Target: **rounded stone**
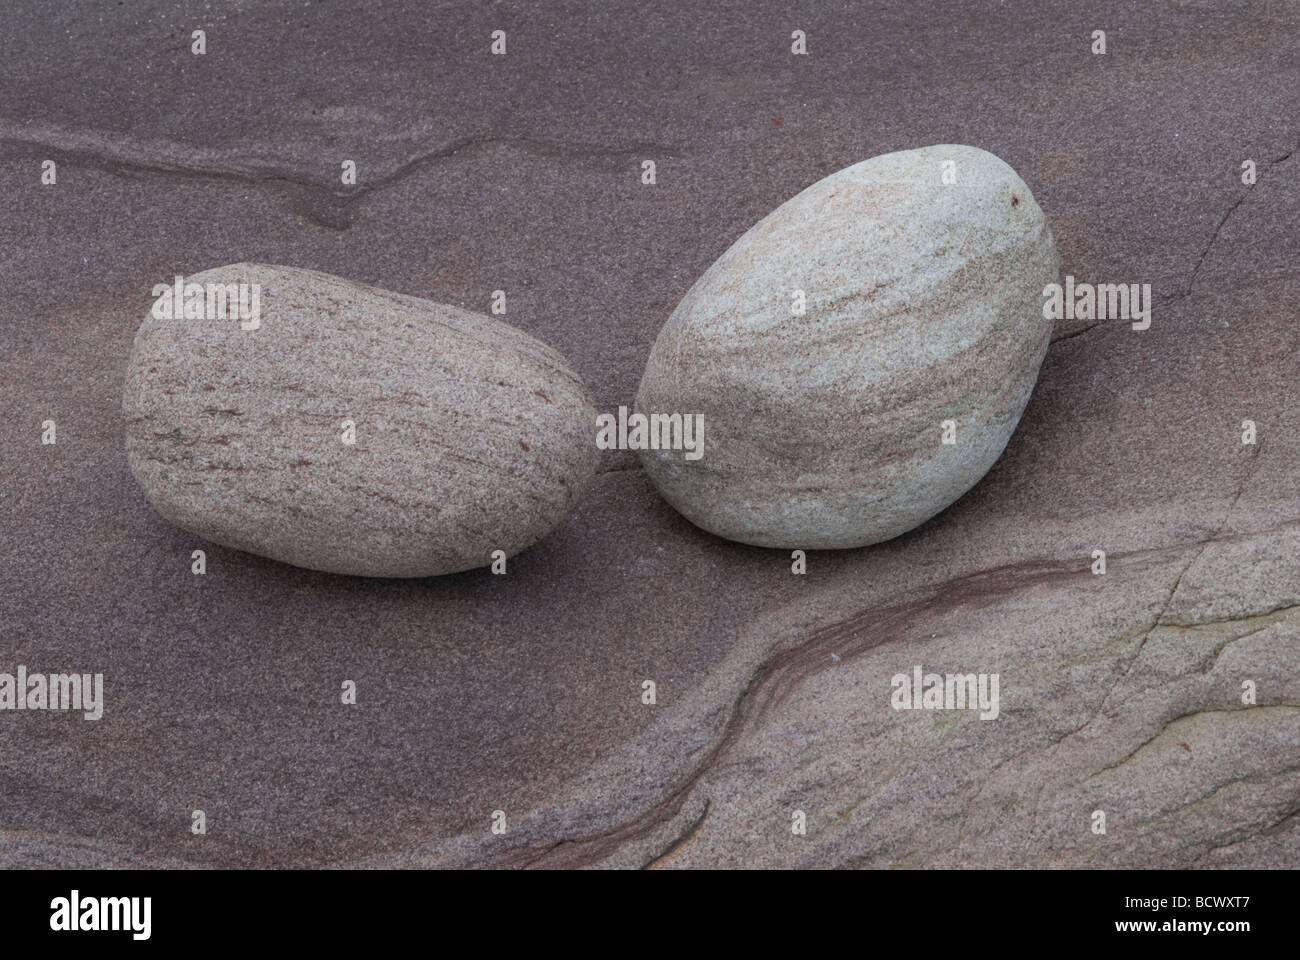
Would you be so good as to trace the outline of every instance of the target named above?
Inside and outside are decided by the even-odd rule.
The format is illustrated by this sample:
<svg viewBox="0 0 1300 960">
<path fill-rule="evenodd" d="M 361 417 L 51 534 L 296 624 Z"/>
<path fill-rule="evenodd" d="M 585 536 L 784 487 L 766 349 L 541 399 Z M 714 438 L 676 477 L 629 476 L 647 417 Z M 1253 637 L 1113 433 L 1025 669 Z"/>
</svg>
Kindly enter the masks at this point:
<svg viewBox="0 0 1300 960">
<path fill-rule="evenodd" d="M 830 175 L 789 200 L 741 236 L 691 288 L 659 333 L 638 391 L 637 412 L 704 416 L 704 453 L 692 461 L 676 450 L 642 450 L 642 463 L 664 497 L 693 523 L 722 537 L 759 546 L 809 549 L 858 547 L 894 538 L 943 510 L 979 481 L 1000 456 L 1025 407 L 1047 348 L 1053 324 L 1043 316 L 1043 291 L 1060 273 L 1051 232 L 1029 189 L 1009 165 L 988 152 L 968 146 L 941 145 L 877 156 Z"/>
<path fill-rule="evenodd" d="M 167 520 L 212 542 L 315 570 L 367 576 L 412 577 L 445 574 L 491 564 L 494 550 L 511 557 L 546 535 L 572 507 L 596 467 L 592 405 L 582 382 L 554 350 L 505 323 L 474 313 L 303 269 L 238 263 L 186 277 L 185 292 L 258 285 L 260 319 L 163 319 L 153 310 L 136 335 L 125 382 L 124 407 L 130 468 L 152 506 Z"/>
</svg>

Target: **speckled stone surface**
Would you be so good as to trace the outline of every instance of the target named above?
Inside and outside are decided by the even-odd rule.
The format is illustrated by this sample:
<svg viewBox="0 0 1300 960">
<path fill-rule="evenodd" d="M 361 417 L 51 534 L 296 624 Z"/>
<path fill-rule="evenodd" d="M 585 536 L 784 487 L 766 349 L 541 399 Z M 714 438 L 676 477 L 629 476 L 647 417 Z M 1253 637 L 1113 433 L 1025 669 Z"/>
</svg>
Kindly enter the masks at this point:
<svg viewBox="0 0 1300 960">
<path fill-rule="evenodd" d="M 644 449 L 640 458 L 664 498 L 701 528 L 729 539 L 760 546 L 814 549 L 860 547 L 893 538 L 930 518 L 970 489 L 1000 456 L 1028 400 L 1054 325 L 1042 311 L 1044 286 L 1057 281 L 1058 263 L 1050 229 L 1030 190 L 1007 164 L 986 151 L 959 145 L 937 145 L 867 159 L 816 182 L 749 229 L 693 286 L 659 333 L 638 391 L 637 411 L 703 417 L 706 447 L 696 460 L 675 449 Z"/>
<path fill-rule="evenodd" d="M 157 512 L 182 528 L 217 543 L 315 570 L 368 576 L 422 577 L 488 566 L 496 550 L 511 558 L 549 532 L 575 503 L 597 467 L 592 432 L 595 414 L 582 383 L 555 351 L 509 325 L 469 311 L 380 290 L 314 271 L 254 264 L 234 264 L 185 277 L 184 289 L 203 296 L 209 285 L 244 293 L 241 317 L 181 317 L 148 315 L 136 335 L 125 378 L 126 443 L 131 470 Z"/>
<path fill-rule="evenodd" d="M 1300 435 L 1300 355 L 1293 307 L 1300 298 L 1300 90 L 1292 3 L 832 3 L 792 9 L 788 3 L 419 5 L 406 2 L 210 4 L 141 0 L 122 4 L 0 4 L 0 202 L 0 451 L 0 666 L 104 672 L 104 717 L 0 712 L 0 861 L 5 865 L 528 865 L 1300 866 Z M 631 451 L 606 451 L 581 502 L 501 578 L 485 570 L 403 581 L 322 574 L 216 547 L 195 577 L 189 555 L 205 543 L 158 516 L 130 476 L 121 403 L 125 365 L 154 284 L 220 264 L 256 261 L 304 267 L 482 313 L 504 288 L 510 323 L 564 355 L 603 413 L 632 402 L 655 336 L 688 289 L 747 228 L 810 184 L 863 158 L 932 143 L 971 143 L 1006 160 L 1048 214 L 1065 276 L 1153 284 L 1151 329 L 1110 321 L 1059 321 L 1028 405 L 1001 459 L 967 496 L 911 532 L 870 548 L 809 553 L 807 574 L 792 575 L 789 555 L 719 539 L 692 525 L 661 498 Z M 1002 673 L 1000 718 L 891 709 L 890 677 L 915 667 Z M 190 54 L 190 32 L 208 28 L 206 59 Z M 504 60 L 488 51 L 496 28 L 510 35 Z M 40 184 L 41 160 L 58 162 L 58 185 Z M 790 55 L 793 29 L 806 31 L 808 56 Z M 357 160 L 357 186 L 338 181 L 346 158 Z M 1257 445 L 1241 444 L 1241 420 L 1258 423 Z M 657 184 L 641 184 L 642 160 L 657 160 Z M 206 810 L 208 834 L 191 834 L 193 810 Z M 791 835 L 792 810 L 806 812 L 807 835 Z M 1095 29 L 1108 31 L 1108 53 L 1090 53 Z M 45 419 L 58 422 L 57 444 L 40 444 Z M 1107 550 L 1107 574 L 1090 572 L 1095 549 Z M 356 705 L 340 703 L 342 681 L 357 683 Z M 1241 703 L 1243 681 L 1256 681 L 1257 705 Z M 1090 831 L 1097 808 L 1109 816 L 1106 836 Z M 508 833 L 491 833 L 493 811 L 507 813 Z"/>
</svg>

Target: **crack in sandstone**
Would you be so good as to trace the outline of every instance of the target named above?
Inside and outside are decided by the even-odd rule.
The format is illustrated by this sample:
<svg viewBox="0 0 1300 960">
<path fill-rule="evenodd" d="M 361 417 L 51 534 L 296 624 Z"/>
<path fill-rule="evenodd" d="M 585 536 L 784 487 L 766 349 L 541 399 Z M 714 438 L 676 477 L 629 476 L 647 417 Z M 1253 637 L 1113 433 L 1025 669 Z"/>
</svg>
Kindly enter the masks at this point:
<svg viewBox="0 0 1300 960">
<path fill-rule="evenodd" d="M 617 466 L 613 466 L 603 469 L 598 470 L 595 475 L 600 476 L 611 474 L 643 471 L 643 467 L 638 463 L 633 465 Z"/>
<path fill-rule="evenodd" d="M 1245 192 L 1238 196 L 1221 218 L 1211 234 L 1200 256 L 1194 266 L 1182 295 L 1186 296 L 1192 293 L 1196 277 L 1214 244 L 1217 240 L 1222 229 L 1233 214 L 1254 191 L 1253 183 Z M 1297 148 L 1293 148 L 1279 158 L 1269 161 L 1266 170 L 1270 170 L 1291 157 Z"/>
<path fill-rule="evenodd" d="M 1245 200 L 1250 191 L 1239 196 L 1223 215 L 1214 229 L 1193 268 L 1184 291 L 1184 295 L 1189 295 L 1193 290 L 1195 280 L 1206 258 L 1217 239 L 1221 230 L 1231 216 Z"/>
<path fill-rule="evenodd" d="M 1257 469 L 1261 454 L 1262 442 L 1254 448 L 1246 474 L 1242 479 L 1235 494 L 1211 536 L 1200 543 L 1200 548 L 1179 573 L 1162 606 L 1151 625 L 1145 632 L 1134 653 L 1123 666 L 1121 674 L 1107 691 L 1094 711 L 1092 718 L 1075 731 L 1076 733 L 1092 724 L 1098 718 L 1118 686 L 1125 680 L 1140 657 L 1151 634 L 1158 627 L 1167 625 L 1176 626 L 1180 624 L 1167 624 L 1163 621 L 1187 573 L 1199 561 L 1211 544 L 1217 541 L 1226 526 L 1244 491 Z"/>
<path fill-rule="evenodd" d="M 1228 842 L 1211 846 L 1193 862 L 1193 866 L 1198 865 L 1216 852 L 1234 847 L 1246 842 L 1267 836 L 1271 836 L 1284 830 L 1290 821 L 1300 815 L 1300 804 L 1284 812 L 1281 818 L 1259 830 L 1247 833 L 1243 836 L 1228 841 Z"/>
<path fill-rule="evenodd" d="M 1300 604 L 1282 602 L 1265 609 L 1250 613 L 1227 617 L 1193 620 L 1168 620 L 1162 625 L 1175 628 L 1192 629 L 1222 625 L 1238 624 L 1278 614 L 1282 615 L 1266 626 L 1285 620 L 1293 610 L 1300 609 Z"/>
<path fill-rule="evenodd" d="M 1084 328 L 1054 339 L 1050 342 L 1049 347 L 1065 341 L 1079 337 L 1098 327 L 1103 325 L 1105 321 L 1098 320 Z"/>
<path fill-rule="evenodd" d="M 1218 709 L 1202 709 L 1189 711 L 1172 718 L 1162 724 L 1156 732 L 1140 743 L 1128 754 L 1116 762 L 1097 769 L 1087 776 L 1082 782 L 1093 780 L 1130 762 L 1149 745 L 1159 738 L 1173 725 L 1193 717 L 1211 714 L 1227 714 L 1266 709 L 1300 709 L 1300 702 L 1281 700 L 1275 702 L 1258 704 L 1254 706 L 1246 706 Z"/>
<path fill-rule="evenodd" d="M 1283 616 L 1272 618 L 1266 623 L 1243 634 L 1229 638 L 1218 645 L 1205 659 L 1203 667 L 1199 672 L 1204 676 L 1214 671 L 1227 648 L 1235 644 L 1279 625 L 1287 621 L 1294 610 L 1300 609 L 1300 605 L 1288 606 L 1262 616 L 1271 617 L 1274 612 L 1281 612 Z M 1207 625 L 1212 625 L 1232 621 L 1209 621 Z M 1247 617 L 1242 620 L 1255 620 L 1259 617 Z"/>
<path fill-rule="evenodd" d="M 1171 816 L 1193 808 L 1212 800 L 1230 787 L 1241 784 L 1255 785 L 1264 784 L 1270 785 L 1279 780 L 1285 781 L 1293 775 L 1300 772 L 1300 766 L 1290 766 L 1281 769 L 1264 773 L 1253 773 L 1231 778 L 1215 786 L 1206 792 L 1174 808 L 1149 819 L 1149 823 L 1158 822 Z"/>
<path fill-rule="evenodd" d="M 1001 760 L 985 773 L 974 790 L 960 802 L 957 812 L 942 819 L 942 823 L 947 824 L 956 821 L 958 834 L 954 849 L 959 849 L 967 834 L 969 824 L 977 811 L 976 807 L 985 790 L 997 772 L 1011 762 L 1036 751 L 1052 748 L 1052 758 L 1048 765 L 1052 765 L 1063 741 L 1079 730 L 1082 726 L 1043 743 L 1035 742 Z M 1235 713 L 1256 709 L 1256 705 L 1235 708 L 1192 710 L 1172 718 L 1162 724 L 1160 728 L 1122 759 L 1074 781 L 1076 785 L 1081 785 L 1130 762 L 1149 745 L 1160 738 L 1168 729 L 1181 721 L 1204 714 Z M 1231 779 L 1219 784 L 1208 793 L 1176 809 L 1183 809 L 1201 802 L 1235 783 L 1275 780 L 1300 768 L 1293 767 L 1264 774 L 1249 774 Z M 1272 703 L 1258 704 L 1259 708 L 1300 709 L 1300 702 L 1283 700 Z M 1033 808 L 1037 809 L 1046 781 L 1044 781 L 1037 792 Z M 1264 831 L 1256 831 L 1242 839 L 1247 839 Z M 854 810 L 867 798 L 849 807 Z M 1253 631 L 1237 640 L 1260 631 Z"/>
</svg>

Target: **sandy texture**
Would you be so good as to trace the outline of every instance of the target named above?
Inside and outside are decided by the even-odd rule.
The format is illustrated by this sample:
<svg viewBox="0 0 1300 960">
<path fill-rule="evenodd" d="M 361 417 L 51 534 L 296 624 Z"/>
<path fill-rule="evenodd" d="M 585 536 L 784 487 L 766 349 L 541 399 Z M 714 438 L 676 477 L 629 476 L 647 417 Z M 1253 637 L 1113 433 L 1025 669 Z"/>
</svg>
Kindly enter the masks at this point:
<svg viewBox="0 0 1300 960">
<path fill-rule="evenodd" d="M 1054 326 L 1042 310 L 1044 286 L 1057 281 L 1057 256 L 1047 222 L 1024 182 L 1002 161 L 985 151 L 958 145 L 940 145 L 871 158 L 825 178 L 782 205 L 745 233 L 689 291 L 656 338 L 637 396 L 637 411 L 703 417 L 706 446 L 696 460 L 675 449 L 643 449 L 644 466 L 663 496 L 697 526 L 726 538 L 757 546 L 812 549 L 861 547 L 899 536 L 947 507 L 982 478 L 1005 448 L 1029 397 Z"/>
<path fill-rule="evenodd" d="M 104 717 L 0 712 L 0 860 L 5 864 L 647 864 L 1300 866 L 1300 613 L 1300 360 L 1294 306 L 1300 293 L 1300 82 L 1294 5 L 1183 3 L 829 4 L 791 11 L 788 4 L 475 7 L 397 3 L 189 6 L 147 0 L 123 5 L 0 5 L 6 96 L 0 111 L 0 362 L 3 535 L 0 539 L 0 665 L 104 672 Z M 810 553 L 807 575 L 791 575 L 789 554 L 731 543 L 699 531 L 662 500 L 630 451 L 605 453 L 586 496 L 556 529 L 496 578 L 485 570 L 425 580 L 376 580 L 320 574 L 214 547 L 205 577 L 189 572 L 196 540 L 159 517 L 129 475 L 121 401 L 127 358 L 154 284 L 223 262 L 292 264 L 483 313 L 504 288 L 509 322 L 557 350 L 589 386 L 598 412 L 631 402 L 657 331 L 692 284 L 750 226 L 811 183 L 869 156 L 931 143 L 970 143 L 1006 159 L 1049 213 L 1065 275 L 1154 284 L 1153 324 L 1061 322 L 1007 451 L 971 493 L 914 531 L 874 548 Z M 915 667 L 1002 674 L 1000 719 L 891 709 L 890 677 Z M 188 52 L 195 23 L 208 26 L 206 59 Z M 504 60 L 488 53 L 495 28 L 511 36 Z M 358 161 L 356 188 L 338 182 L 344 158 Z M 807 32 L 809 56 L 790 56 L 794 28 Z M 40 185 L 44 158 L 58 161 L 58 185 Z M 644 158 L 657 159 L 657 185 L 640 184 Z M 1090 54 L 1094 29 L 1108 31 L 1108 54 Z M 207 836 L 190 833 L 192 810 L 207 812 Z M 1258 423 L 1258 443 L 1242 446 L 1242 419 Z M 39 443 L 44 420 L 58 421 L 57 444 Z M 1090 573 L 1093 550 L 1107 550 L 1107 574 Z M 792 810 L 806 811 L 808 834 L 791 834 Z M 1257 681 L 1257 706 L 1240 703 L 1245 679 Z M 1089 829 L 1096 809 L 1109 812 L 1106 836 Z M 346 679 L 357 682 L 357 704 L 339 703 Z M 493 810 L 506 812 L 508 833 L 491 834 Z M 641 703 L 644 680 L 657 682 L 656 705 Z M 1241 183 L 1244 159 L 1257 163 L 1257 183 Z"/>
<path fill-rule="evenodd" d="M 555 351 L 512 327 L 481 314 L 392 293 L 309 270 L 241 263 L 185 277 L 184 289 L 199 295 L 210 285 L 243 293 L 239 317 L 158 317 L 151 311 L 137 332 L 126 376 L 124 408 L 129 465 L 151 504 L 168 520 L 207 540 L 311 569 L 364 576 L 423 577 L 488 566 L 495 550 L 512 557 L 548 533 L 575 503 L 596 469 L 592 405 L 581 382 Z"/>
</svg>

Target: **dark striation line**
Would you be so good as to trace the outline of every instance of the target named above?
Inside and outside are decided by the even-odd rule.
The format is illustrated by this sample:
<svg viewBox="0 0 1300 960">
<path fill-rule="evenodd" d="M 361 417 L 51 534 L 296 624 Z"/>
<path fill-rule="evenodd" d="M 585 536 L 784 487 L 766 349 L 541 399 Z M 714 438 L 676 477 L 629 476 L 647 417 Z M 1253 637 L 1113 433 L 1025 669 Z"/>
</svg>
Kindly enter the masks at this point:
<svg viewBox="0 0 1300 960">
<path fill-rule="evenodd" d="M 920 612 L 937 607 L 955 608 L 991 594 L 1008 595 L 1035 585 L 1074 577 L 1089 569 L 1088 562 L 1062 561 L 1025 561 L 995 567 L 934 585 L 922 596 L 882 609 L 870 609 L 815 631 L 804 644 L 774 653 L 754 671 L 742 691 L 736 696 L 717 740 L 668 793 L 637 816 L 597 833 L 563 839 L 543 846 L 514 850 L 493 863 L 497 866 L 577 867 L 595 864 L 617 852 L 627 842 L 640 839 L 679 814 L 698 784 L 731 749 L 773 707 L 779 705 L 804 678 L 829 667 L 829 651 L 839 652 L 842 661 L 864 654 L 898 636 L 898 630 Z M 1208 538 L 1165 546 L 1111 554 L 1115 557 L 1137 559 L 1200 547 L 1197 557 L 1211 543 L 1258 536 L 1298 522 L 1289 520 L 1274 527 L 1233 537 L 1221 534 L 1250 477 L 1244 479 L 1216 531 Z M 1177 588 L 1177 582 L 1164 606 L 1168 607 Z M 1251 464 L 1257 463 L 1258 448 Z"/>
<path fill-rule="evenodd" d="M 661 852 L 653 856 L 643 865 L 641 869 L 651 869 L 673 855 L 692 841 L 698 833 L 710 812 L 711 801 L 706 799 L 703 810 L 698 818 L 690 825 Z"/>
<path fill-rule="evenodd" d="M 106 151 L 59 143 L 57 138 L 21 137 L 10 132 L 0 138 L 0 147 L 48 151 L 56 156 L 113 173 L 137 172 L 231 181 L 256 185 L 290 185 L 321 193 L 344 205 L 394 184 L 425 165 L 473 148 L 509 145 L 546 157 L 626 159 L 649 153 L 667 157 L 681 157 L 685 152 L 676 146 L 646 142 L 636 142 L 620 147 L 519 136 L 473 135 L 462 137 L 416 154 L 386 173 L 352 188 L 334 187 L 324 181 L 282 170 L 279 165 L 270 160 L 254 161 L 247 171 L 183 158 L 170 163 L 147 158 L 159 153 L 144 144 L 108 144 Z M 160 147 L 184 148 L 177 144 L 163 142 Z"/>
</svg>

